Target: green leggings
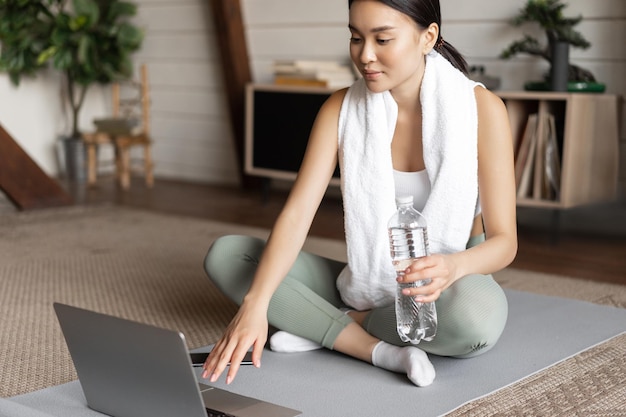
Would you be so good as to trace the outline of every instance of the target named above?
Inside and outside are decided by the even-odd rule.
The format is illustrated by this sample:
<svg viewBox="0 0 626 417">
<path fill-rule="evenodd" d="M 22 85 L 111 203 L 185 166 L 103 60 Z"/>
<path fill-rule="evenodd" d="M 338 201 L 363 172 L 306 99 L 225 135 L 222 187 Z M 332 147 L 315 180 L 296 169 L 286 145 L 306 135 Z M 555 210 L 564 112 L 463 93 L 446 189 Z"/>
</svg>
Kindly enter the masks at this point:
<svg viewBox="0 0 626 417">
<path fill-rule="evenodd" d="M 268 322 L 277 328 L 314 341 L 331 350 L 338 335 L 353 320 L 339 309 L 348 307 L 343 302 L 336 287 L 336 278 L 344 267 L 345 263 L 301 251 L 293 266 L 272 297 L 268 311 Z M 507 318 L 508 304 L 503 291 L 490 275 L 473 274 L 462 278 L 444 291 L 436 302 L 438 321 L 437 335 L 431 342 L 420 342 L 419 347 L 426 352 L 442 356 L 471 357 L 486 352 L 496 343 L 502 332 Z M 220 290 L 236 303 L 240 304 L 251 283 L 266 241 L 248 236 L 228 235 L 216 240 L 207 253 L 204 264 L 207 274 Z M 404 346 L 396 331 L 395 306 L 391 305 L 370 310 L 363 324 L 364 329 L 375 337 L 395 345 Z M 484 241 L 484 235 L 469 239 L 468 248 Z"/>
</svg>

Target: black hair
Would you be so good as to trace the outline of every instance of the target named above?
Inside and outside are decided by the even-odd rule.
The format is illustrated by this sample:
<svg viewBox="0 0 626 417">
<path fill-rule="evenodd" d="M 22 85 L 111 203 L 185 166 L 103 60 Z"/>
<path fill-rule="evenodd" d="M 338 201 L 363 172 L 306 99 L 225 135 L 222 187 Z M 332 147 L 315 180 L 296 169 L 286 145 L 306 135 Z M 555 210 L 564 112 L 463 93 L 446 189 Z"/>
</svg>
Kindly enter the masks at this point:
<svg viewBox="0 0 626 417">
<path fill-rule="evenodd" d="M 439 33 L 438 38 L 435 44 L 435 50 L 448 60 L 456 68 L 468 76 L 468 65 L 466 61 L 459 51 L 441 37 L 441 17 L 440 4 L 439 0 L 376 0 L 408 16 L 414 20 L 420 28 L 425 29 L 429 27 L 431 23 L 436 23 L 439 27 Z M 348 0 L 349 9 L 355 0 Z"/>
</svg>

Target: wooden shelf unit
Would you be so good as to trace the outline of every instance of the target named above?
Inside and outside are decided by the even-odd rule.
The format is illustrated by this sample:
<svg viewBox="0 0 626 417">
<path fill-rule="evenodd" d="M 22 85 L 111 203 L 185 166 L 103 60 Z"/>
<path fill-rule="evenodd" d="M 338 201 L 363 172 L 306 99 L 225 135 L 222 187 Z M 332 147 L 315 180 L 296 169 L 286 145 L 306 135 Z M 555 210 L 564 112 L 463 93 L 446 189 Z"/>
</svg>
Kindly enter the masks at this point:
<svg viewBox="0 0 626 417">
<path fill-rule="evenodd" d="M 519 144 L 529 115 L 535 113 L 541 114 L 549 113 L 554 115 L 560 150 L 561 180 L 561 190 L 558 200 L 547 200 L 535 198 L 518 198 L 518 206 L 565 209 L 586 204 L 605 202 L 614 199 L 617 193 L 619 158 L 619 134 L 618 130 L 619 96 L 607 94 L 539 92 L 496 92 L 506 104 L 515 142 Z"/>
<path fill-rule="evenodd" d="M 607 94 L 510 91 L 495 91 L 506 104 L 513 134 L 518 144 L 524 132 L 528 116 L 533 113 L 550 113 L 554 115 L 561 156 L 561 191 L 558 201 L 529 198 L 518 198 L 518 206 L 564 209 L 586 204 L 605 202 L 614 199 L 617 194 L 619 154 L 618 120 L 620 100 L 619 96 Z M 250 175 L 259 176 L 269 180 L 274 179 L 295 180 L 308 139 L 308 131 L 323 100 L 331 94 L 332 90 L 316 87 L 285 86 L 250 83 L 246 91 L 246 121 L 245 172 Z M 334 186 L 339 185 L 339 171 L 330 182 Z"/>
</svg>

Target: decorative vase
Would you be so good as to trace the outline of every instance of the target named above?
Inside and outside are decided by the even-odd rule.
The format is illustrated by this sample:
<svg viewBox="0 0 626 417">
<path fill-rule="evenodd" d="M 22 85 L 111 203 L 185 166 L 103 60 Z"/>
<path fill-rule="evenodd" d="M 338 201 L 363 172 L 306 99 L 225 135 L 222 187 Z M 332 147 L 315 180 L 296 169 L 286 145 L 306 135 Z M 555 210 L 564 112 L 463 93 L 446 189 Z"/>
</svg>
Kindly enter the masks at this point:
<svg viewBox="0 0 626 417">
<path fill-rule="evenodd" d="M 64 161 L 66 178 L 70 181 L 80 183 L 86 182 L 87 178 L 87 157 L 85 144 L 81 138 L 70 137 L 66 137 L 62 139 L 64 155 Z"/>
<path fill-rule="evenodd" d="M 557 41 L 551 44 L 551 58 L 550 81 L 550 89 L 553 91 L 568 91 L 569 65 L 569 53 L 570 43 Z"/>
</svg>

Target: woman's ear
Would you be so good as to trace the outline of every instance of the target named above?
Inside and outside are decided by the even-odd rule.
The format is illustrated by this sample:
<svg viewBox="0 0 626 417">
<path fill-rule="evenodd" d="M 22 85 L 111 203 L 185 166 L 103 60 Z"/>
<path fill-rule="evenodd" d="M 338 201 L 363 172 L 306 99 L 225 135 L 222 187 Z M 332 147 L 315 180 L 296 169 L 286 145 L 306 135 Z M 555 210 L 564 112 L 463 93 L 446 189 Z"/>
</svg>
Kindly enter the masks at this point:
<svg viewBox="0 0 626 417">
<path fill-rule="evenodd" d="M 439 27 L 437 23 L 431 23 L 426 29 L 423 33 L 424 38 L 426 42 L 425 43 L 425 49 L 423 53 L 428 54 L 435 46 L 439 36 Z"/>
</svg>

